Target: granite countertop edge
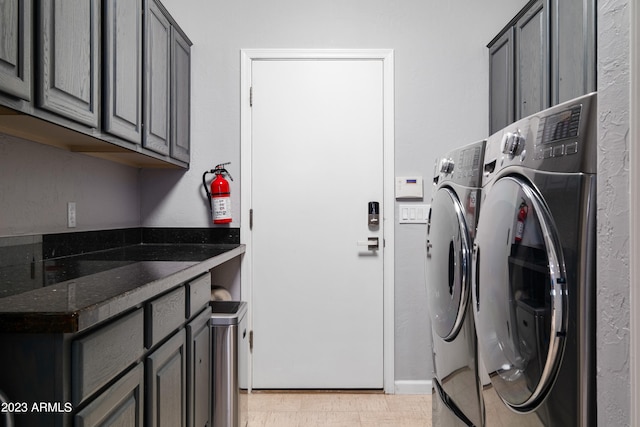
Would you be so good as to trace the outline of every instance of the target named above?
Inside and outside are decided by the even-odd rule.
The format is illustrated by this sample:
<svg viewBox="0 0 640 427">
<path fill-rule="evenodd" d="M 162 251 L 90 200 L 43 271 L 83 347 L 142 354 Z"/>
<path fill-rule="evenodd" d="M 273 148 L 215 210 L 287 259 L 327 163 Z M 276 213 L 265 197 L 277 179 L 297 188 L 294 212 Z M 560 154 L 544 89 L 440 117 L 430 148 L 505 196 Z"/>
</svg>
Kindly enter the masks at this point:
<svg viewBox="0 0 640 427">
<path fill-rule="evenodd" d="M 146 302 L 179 286 L 244 253 L 247 248 L 243 243 L 222 253 L 201 261 L 145 261 L 94 275 L 101 281 L 117 281 L 126 282 L 126 276 L 131 269 L 149 268 L 154 270 L 153 279 L 124 290 L 101 300 L 65 310 L 47 310 L 46 303 L 42 310 L 32 309 L 27 310 L 13 309 L 7 310 L 0 307 L 0 333 L 76 333 L 84 331 L 98 324 L 137 308 Z M 76 284 L 80 285 L 94 279 L 78 279 L 58 284 L 61 289 Z"/>
</svg>

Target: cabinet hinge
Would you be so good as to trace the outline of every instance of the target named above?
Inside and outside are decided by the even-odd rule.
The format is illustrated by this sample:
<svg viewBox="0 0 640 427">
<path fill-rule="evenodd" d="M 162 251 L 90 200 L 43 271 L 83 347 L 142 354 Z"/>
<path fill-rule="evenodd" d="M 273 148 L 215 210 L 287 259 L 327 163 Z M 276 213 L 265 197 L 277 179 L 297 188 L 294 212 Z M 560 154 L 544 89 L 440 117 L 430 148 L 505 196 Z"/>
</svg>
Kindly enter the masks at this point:
<svg viewBox="0 0 640 427">
<path fill-rule="evenodd" d="M 253 331 L 252 329 L 249 333 L 249 349 L 251 353 L 253 350 Z"/>
<path fill-rule="evenodd" d="M 250 230 L 252 230 L 253 224 L 253 209 L 250 209 L 249 212 L 249 224 Z"/>
<path fill-rule="evenodd" d="M 250 87 L 249 99 L 250 107 L 252 107 L 253 103 L 253 94 L 252 87 Z"/>
</svg>

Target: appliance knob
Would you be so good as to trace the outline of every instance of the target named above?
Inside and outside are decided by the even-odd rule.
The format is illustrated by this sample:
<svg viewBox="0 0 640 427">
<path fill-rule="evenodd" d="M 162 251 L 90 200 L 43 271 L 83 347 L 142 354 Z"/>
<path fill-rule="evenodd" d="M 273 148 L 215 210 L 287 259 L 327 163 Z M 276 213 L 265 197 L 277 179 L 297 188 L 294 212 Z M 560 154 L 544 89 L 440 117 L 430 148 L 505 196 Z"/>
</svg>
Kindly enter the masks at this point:
<svg viewBox="0 0 640 427">
<path fill-rule="evenodd" d="M 513 157 L 521 152 L 524 147 L 525 139 L 521 134 L 519 129 L 513 133 L 507 132 L 503 137 L 503 143 L 502 152 L 509 155 Z"/>
<path fill-rule="evenodd" d="M 454 163 L 452 159 L 445 159 L 447 158 L 441 160 L 440 172 L 445 174 L 449 174 L 453 172 L 454 168 Z"/>
</svg>

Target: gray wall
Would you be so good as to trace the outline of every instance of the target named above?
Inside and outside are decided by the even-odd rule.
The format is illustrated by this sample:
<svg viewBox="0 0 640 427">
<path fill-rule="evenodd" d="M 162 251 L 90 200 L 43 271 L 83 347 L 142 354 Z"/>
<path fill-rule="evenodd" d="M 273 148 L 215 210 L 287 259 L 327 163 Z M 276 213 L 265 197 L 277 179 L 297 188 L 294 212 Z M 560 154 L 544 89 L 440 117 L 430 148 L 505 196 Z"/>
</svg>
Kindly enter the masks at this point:
<svg viewBox="0 0 640 427">
<path fill-rule="evenodd" d="M 629 305 L 630 275 L 629 244 L 629 143 L 629 126 L 630 84 L 629 39 L 630 29 L 629 0 L 598 1 L 598 111 L 599 121 L 598 136 L 599 140 L 598 163 L 598 217 L 597 304 L 598 426 L 621 426 L 630 425 L 630 405 L 639 403 L 630 401 Z"/>
<path fill-rule="evenodd" d="M 36 143 L 0 134 L 0 237 L 112 228 L 140 227 L 140 207 L 139 170 L 130 167 Z M 77 229 L 67 229 L 67 202 L 76 202 L 77 216 Z"/>
<path fill-rule="evenodd" d="M 202 172 L 221 162 L 232 161 L 229 170 L 236 180 L 231 183 L 235 226 L 239 226 L 240 162 L 240 48 L 393 48 L 395 52 L 395 158 L 397 175 L 422 175 L 425 179 L 425 201 L 429 202 L 431 189 L 429 184 L 435 158 L 448 147 L 459 146 L 485 137 L 488 131 L 488 54 L 485 46 L 527 1 L 497 0 L 478 2 L 407 1 L 387 0 L 339 0 L 317 1 L 284 0 L 272 2 L 262 0 L 224 1 L 194 0 L 186 8 L 181 0 L 163 0 L 165 5 L 178 21 L 194 43 L 192 53 L 192 115 L 193 149 L 191 170 L 182 176 L 164 171 L 142 171 L 142 217 L 144 226 L 206 226 L 209 220 L 200 185 Z M 395 363 L 397 380 L 427 380 L 431 378 L 431 356 L 423 261 L 425 229 L 421 225 L 396 225 Z"/>
</svg>

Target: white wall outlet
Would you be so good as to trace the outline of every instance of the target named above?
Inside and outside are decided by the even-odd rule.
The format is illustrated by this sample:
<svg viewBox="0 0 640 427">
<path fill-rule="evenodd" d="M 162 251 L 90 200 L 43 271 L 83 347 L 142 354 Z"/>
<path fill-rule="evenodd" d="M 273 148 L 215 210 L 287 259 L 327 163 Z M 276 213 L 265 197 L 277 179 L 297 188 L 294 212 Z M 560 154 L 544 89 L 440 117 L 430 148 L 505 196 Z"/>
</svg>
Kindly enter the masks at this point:
<svg viewBox="0 0 640 427">
<path fill-rule="evenodd" d="M 76 202 L 68 202 L 67 217 L 68 224 L 68 228 L 75 228 L 76 226 Z"/>
</svg>

